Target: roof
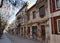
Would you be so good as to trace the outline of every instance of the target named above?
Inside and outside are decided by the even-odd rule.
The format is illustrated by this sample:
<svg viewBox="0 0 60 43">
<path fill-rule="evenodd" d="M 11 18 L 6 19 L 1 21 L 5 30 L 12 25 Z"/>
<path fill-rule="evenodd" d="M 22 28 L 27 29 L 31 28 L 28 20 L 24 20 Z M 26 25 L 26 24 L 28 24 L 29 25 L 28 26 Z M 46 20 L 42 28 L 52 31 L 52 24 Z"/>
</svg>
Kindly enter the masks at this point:
<svg viewBox="0 0 60 43">
<path fill-rule="evenodd" d="M 36 6 L 36 2 L 32 7 L 27 10 L 27 12 L 34 8 Z"/>
<path fill-rule="evenodd" d="M 28 2 L 26 2 L 21 9 L 17 12 L 16 17 L 20 11 L 26 6 L 28 6 Z"/>
</svg>

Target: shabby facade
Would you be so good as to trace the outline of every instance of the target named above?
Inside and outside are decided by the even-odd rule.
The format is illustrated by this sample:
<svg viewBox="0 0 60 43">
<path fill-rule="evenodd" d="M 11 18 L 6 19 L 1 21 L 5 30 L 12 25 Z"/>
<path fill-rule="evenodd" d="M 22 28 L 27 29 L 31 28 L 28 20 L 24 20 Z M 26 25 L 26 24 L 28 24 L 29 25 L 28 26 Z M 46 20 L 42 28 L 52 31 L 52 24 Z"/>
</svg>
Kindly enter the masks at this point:
<svg viewBox="0 0 60 43">
<path fill-rule="evenodd" d="M 27 19 L 26 14 L 28 3 L 26 2 L 24 6 L 20 9 L 18 13 L 16 14 L 17 20 L 18 23 L 16 23 L 20 25 L 16 28 L 19 28 L 18 33 L 19 31 L 18 36 L 25 37 L 24 33 L 25 35 L 24 30 L 25 26 L 27 22 L 26 23 Z"/>
<path fill-rule="evenodd" d="M 59 23 L 60 23 L 59 20 L 60 19 L 60 11 L 59 10 L 60 10 L 60 7 L 59 4 L 60 2 L 56 0 L 37 0 L 37 2 L 30 9 L 26 10 L 27 9 L 27 6 L 24 6 L 20 9 L 20 11 L 16 14 L 17 17 L 19 18 L 18 21 L 19 21 L 18 24 L 20 24 L 20 26 L 19 26 L 20 28 L 19 28 L 20 29 L 18 34 L 19 34 L 19 37 L 23 37 L 28 39 L 39 40 L 39 41 L 42 41 L 43 40 L 49 43 L 59 43 L 60 40 L 60 35 L 59 34 L 60 34 L 60 27 L 59 27 Z M 20 16 L 18 17 L 18 16 Z M 20 17 L 20 18 L 19 17 Z"/>
<path fill-rule="evenodd" d="M 20 13 L 17 13 L 17 15 L 20 14 L 21 17 L 23 16 L 23 19 L 20 18 L 20 22 L 21 22 L 21 27 L 20 27 L 20 36 L 24 37 L 24 38 L 33 39 L 33 40 L 45 40 L 46 36 L 45 36 L 46 34 L 45 34 L 45 26 L 48 26 L 47 20 L 48 21 L 48 14 L 46 14 L 47 12 L 45 12 L 46 6 L 45 4 L 47 3 L 45 1 L 42 1 L 43 4 L 41 6 L 39 6 L 39 8 L 37 8 L 37 5 L 35 4 L 29 9 L 26 12 L 22 14 L 21 13 L 24 8 L 22 10 L 20 10 Z M 40 15 L 40 13 L 44 15 Z M 41 7 L 41 10 L 40 10 L 40 7 Z M 41 12 L 39 13 L 39 11 Z M 25 14 L 24 16 L 23 14 Z M 42 30 L 41 28 L 43 28 Z M 43 11 L 43 13 L 42 12 Z M 24 18 L 24 17 L 26 17 Z M 26 13 L 26 14 L 25 13 Z M 23 20 L 23 21 L 22 21 Z M 44 31 L 44 32 L 43 32 Z"/>
<path fill-rule="evenodd" d="M 46 3 L 46 7 L 45 8 L 46 8 L 46 14 L 48 14 L 48 21 L 47 21 L 47 25 L 45 26 L 46 29 L 45 29 L 46 32 L 45 33 L 46 34 L 46 40 L 48 43 L 60 43 L 60 38 L 59 39 L 60 35 L 59 35 L 59 30 L 60 30 L 59 25 L 60 22 L 59 22 L 59 19 L 60 19 L 60 6 L 59 6 L 60 1 L 59 0 L 45 0 L 47 3 Z M 39 8 L 41 5 L 39 3 L 42 2 L 40 0 L 37 0 L 37 4 L 39 4 L 39 5 L 37 5 L 37 8 Z M 44 0 L 41 0 L 44 1 Z M 46 26 L 48 26 L 46 27 Z"/>
</svg>

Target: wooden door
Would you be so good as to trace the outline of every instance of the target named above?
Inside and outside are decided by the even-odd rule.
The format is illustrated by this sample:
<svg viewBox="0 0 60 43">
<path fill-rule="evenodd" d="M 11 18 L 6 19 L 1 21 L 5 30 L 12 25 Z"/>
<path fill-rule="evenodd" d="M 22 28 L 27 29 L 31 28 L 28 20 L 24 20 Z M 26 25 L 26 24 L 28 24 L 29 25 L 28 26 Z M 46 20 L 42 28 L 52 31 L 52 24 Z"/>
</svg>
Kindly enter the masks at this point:
<svg viewBox="0 0 60 43">
<path fill-rule="evenodd" d="M 42 40 L 45 40 L 45 25 L 41 25 L 41 34 Z"/>
</svg>

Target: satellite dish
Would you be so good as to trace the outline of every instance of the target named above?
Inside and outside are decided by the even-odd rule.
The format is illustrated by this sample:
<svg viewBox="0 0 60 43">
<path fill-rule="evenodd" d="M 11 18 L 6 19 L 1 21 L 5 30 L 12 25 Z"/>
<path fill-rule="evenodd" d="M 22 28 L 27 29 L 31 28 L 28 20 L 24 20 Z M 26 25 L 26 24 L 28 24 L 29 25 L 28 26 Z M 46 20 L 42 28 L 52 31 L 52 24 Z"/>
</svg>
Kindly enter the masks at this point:
<svg viewBox="0 0 60 43">
<path fill-rule="evenodd" d="M 3 0 L 0 0 L 0 8 L 1 8 L 3 4 Z"/>
</svg>

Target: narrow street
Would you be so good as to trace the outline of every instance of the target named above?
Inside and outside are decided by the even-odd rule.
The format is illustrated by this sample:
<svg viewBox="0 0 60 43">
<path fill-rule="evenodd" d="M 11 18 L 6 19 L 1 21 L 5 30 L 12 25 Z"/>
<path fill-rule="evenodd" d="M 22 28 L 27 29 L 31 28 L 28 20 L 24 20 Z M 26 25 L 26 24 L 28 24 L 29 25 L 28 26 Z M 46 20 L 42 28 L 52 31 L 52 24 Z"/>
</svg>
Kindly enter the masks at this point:
<svg viewBox="0 0 60 43">
<path fill-rule="evenodd" d="M 6 36 L 5 32 L 2 36 L 1 40 L 0 38 L 0 43 L 12 43 L 10 39 Z"/>
<path fill-rule="evenodd" d="M 20 38 L 16 36 L 10 35 L 11 34 L 4 33 L 2 36 L 1 40 L 0 38 L 0 43 L 43 43 L 45 42 L 41 42 L 36 40 L 25 39 L 20 37 Z"/>
<path fill-rule="evenodd" d="M 26 39 L 19 37 L 8 34 L 6 34 L 9 39 L 14 43 L 44 43 L 44 40 L 43 42 L 41 41 L 42 42 L 35 40 Z"/>
<path fill-rule="evenodd" d="M 60 43 L 60 0 L 0 0 L 0 43 Z"/>
</svg>

